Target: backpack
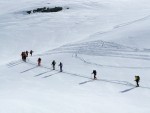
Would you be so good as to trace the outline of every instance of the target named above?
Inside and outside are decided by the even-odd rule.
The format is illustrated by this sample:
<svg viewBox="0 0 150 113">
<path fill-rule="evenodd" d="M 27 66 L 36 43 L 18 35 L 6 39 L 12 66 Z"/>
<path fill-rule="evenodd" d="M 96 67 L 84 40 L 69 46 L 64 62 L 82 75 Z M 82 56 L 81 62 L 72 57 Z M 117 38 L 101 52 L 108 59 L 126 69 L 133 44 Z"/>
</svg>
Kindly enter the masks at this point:
<svg viewBox="0 0 150 113">
<path fill-rule="evenodd" d="M 40 59 L 39 57 L 38 62 L 41 62 L 41 58 Z"/>
<path fill-rule="evenodd" d="M 135 80 L 138 80 L 139 82 L 140 78 L 139 76 L 135 76 Z"/>
<path fill-rule="evenodd" d="M 96 70 L 93 70 L 93 74 L 97 75 L 96 74 Z"/>
<path fill-rule="evenodd" d="M 61 67 L 64 65 L 61 63 L 58 65 Z"/>
<path fill-rule="evenodd" d="M 54 61 L 53 60 L 52 65 L 55 65 L 57 63 Z"/>
</svg>

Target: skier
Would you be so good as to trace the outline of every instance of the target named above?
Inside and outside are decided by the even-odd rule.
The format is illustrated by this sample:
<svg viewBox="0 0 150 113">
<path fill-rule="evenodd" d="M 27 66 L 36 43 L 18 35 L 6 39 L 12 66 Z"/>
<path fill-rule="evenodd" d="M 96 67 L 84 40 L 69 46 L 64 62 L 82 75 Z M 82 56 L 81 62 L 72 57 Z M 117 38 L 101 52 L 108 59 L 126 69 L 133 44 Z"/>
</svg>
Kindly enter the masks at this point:
<svg viewBox="0 0 150 113">
<path fill-rule="evenodd" d="M 38 66 L 41 66 L 41 58 L 38 58 Z"/>
<path fill-rule="evenodd" d="M 93 70 L 92 74 L 94 74 L 94 79 L 98 79 L 96 77 L 97 73 L 96 70 Z"/>
<path fill-rule="evenodd" d="M 140 87 L 139 86 L 140 77 L 139 76 L 135 76 L 135 80 L 137 85 L 136 87 Z"/>
<path fill-rule="evenodd" d="M 51 65 L 53 66 L 53 70 L 55 70 L 55 64 L 56 64 L 55 60 L 53 60 Z"/>
<path fill-rule="evenodd" d="M 26 55 L 28 58 L 28 53 L 30 52 L 26 51 Z"/>
<path fill-rule="evenodd" d="M 23 58 L 26 63 L 26 59 L 27 57 L 25 51 L 24 54 Z"/>
<path fill-rule="evenodd" d="M 26 61 L 26 56 L 27 58 L 26 53 L 27 52 L 22 52 L 21 57 L 22 55 L 22 59 L 25 63 Z"/>
<path fill-rule="evenodd" d="M 31 49 L 30 54 L 32 57 L 33 52 Z"/>
<path fill-rule="evenodd" d="M 63 64 L 60 62 L 61 63 L 57 66 L 60 66 L 60 72 L 62 72 L 62 68 Z"/>
<path fill-rule="evenodd" d="M 22 59 L 23 61 L 24 59 L 23 60 L 24 52 L 21 53 Z"/>
</svg>

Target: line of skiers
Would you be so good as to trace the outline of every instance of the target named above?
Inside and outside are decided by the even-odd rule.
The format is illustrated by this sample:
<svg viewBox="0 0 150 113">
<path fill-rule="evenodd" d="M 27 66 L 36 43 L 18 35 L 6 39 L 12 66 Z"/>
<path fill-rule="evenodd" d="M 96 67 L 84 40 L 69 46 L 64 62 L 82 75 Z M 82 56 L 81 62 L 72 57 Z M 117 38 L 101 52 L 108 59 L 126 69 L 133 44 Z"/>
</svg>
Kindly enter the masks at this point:
<svg viewBox="0 0 150 113">
<path fill-rule="evenodd" d="M 53 68 L 54 71 L 55 69 L 55 67 L 56 63 L 54 59 L 51 64 Z M 58 66 L 60 67 L 60 72 L 64 71 L 62 69 L 63 65 L 61 61 Z M 41 66 L 41 58 L 38 58 L 37 63 L 38 61 L 38 66 Z"/>
<path fill-rule="evenodd" d="M 22 60 L 26 62 L 26 58 L 28 57 L 29 52 L 27 51 L 23 52 L 22 51 L 21 57 L 22 55 Z M 135 76 L 136 87 L 140 87 L 139 86 L 140 77 L 139 76 Z M 92 71 L 94 72 L 90 73 L 94 75 L 94 80 L 96 80 L 97 79 L 96 74 L 97 76 L 97 71 L 95 70 Z M 55 69 L 55 67 L 56 63 L 54 59 L 51 64 L 53 68 L 54 71 Z M 62 70 L 63 64 L 60 62 L 58 66 L 60 67 L 60 72 L 64 71 Z M 38 57 L 37 63 L 38 61 L 38 66 L 41 66 L 41 60 L 43 59 L 39 58 Z M 31 49 L 30 54 L 32 57 L 33 52 Z"/>
<path fill-rule="evenodd" d="M 32 57 L 33 51 L 31 49 L 30 52 L 26 51 L 21 53 L 22 59 L 22 60 L 26 62 L 26 58 L 27 58 L 29 54 L 29 52 Z"/>
<path fill-rule="evenodd" d="M 29 51 L 31 52 L 26 51 L 21 53 L 22 59 L 25 63 L 26 61 L 27 56 L 28 58 L 28 56 L 30 52 L 31 57 L 34 51 L 32 50 Z M 52 64 L 53 70 L 55 70 L 55 66 L 56 64 L 55 60 L 53 60 L 51 66 Z M 37 63 L 38 61 L 38 66 L 41 66 L 41 60 L 43 59 L 39 58 L 38 57 Z M 63 63 L 62 65 L 61 61 L 59 65 L 58 65 L 60 68 L 60 72 L 62 72 Z"/>
<path fill-rule="evenodd" d="M 136 87 L 140 87 L 139 86 L 140 77 L 139 76 L 135 76 L 135 80 L 134 80 L 136 83 Z M 97 76 L 97 71 L 95 70 L 92 71 L 94 72 L 90 73 L 94 75 L 94 80 L 96 80 L 97 79 L 96 74 Z"/>
</svg>

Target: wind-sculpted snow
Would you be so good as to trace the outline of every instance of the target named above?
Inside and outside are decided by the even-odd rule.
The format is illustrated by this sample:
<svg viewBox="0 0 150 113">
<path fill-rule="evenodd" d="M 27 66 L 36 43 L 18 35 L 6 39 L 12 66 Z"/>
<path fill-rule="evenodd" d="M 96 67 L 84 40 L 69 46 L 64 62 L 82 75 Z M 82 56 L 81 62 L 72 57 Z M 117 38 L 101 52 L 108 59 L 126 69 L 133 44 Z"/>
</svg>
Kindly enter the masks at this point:
<svg viewBox="0 0 150 113">
<path fill-rule="evenodd" d="M 144 50 L 146 49 L 140 50 L 137 48 L 133 48 L 125 46 L 111 42 L 107 42 L 99 40 L 95 41 L 87 42 L 82 43 L 70 44 L 69 44 L 58 48 L 47 52 L 44 54 L 61 53 L 68 53 L 81 54 L 95 56 L 104 56 L 115 57 L 128 58 L 135 59 L 150 60 L 150 55 L 149 51 Z"/>
<path fill-rule="evenodd" d="M 98 51 L 106 50 L 107 51 L 125 51 L 130 52 L 135 51 L 138 49 L 128 47 L 121 45 L 111 42 L 107 42 L 99 40 L 95 40 L 97 41 L 92 41 L 80 43 L 70 44 L 65 45 L 53 50 L 49 51 L 50 52 L 54 52 L 52 51 L 57 52 L 57 51 L 60 52 L 66 52 L 64 51 L 69 52 L 73 51 L 72 52 L 80 53 L 84 51 L 86 51 L 84 52 L 88 51 L 92 52 L 97 51 L 97 53 L 99 53 Z"/>
</svg>

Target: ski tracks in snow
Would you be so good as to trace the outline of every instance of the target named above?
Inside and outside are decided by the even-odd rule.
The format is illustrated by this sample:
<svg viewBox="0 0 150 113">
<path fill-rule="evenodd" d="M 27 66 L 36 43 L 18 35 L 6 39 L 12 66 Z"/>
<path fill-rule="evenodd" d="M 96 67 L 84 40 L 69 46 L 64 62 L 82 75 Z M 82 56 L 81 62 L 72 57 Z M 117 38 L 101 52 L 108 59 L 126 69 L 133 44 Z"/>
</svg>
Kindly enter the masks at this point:
<svg viewBox="0 0 150 113">
<path fill-rule="evenodd" d="M 100 67 L 104 67 L 109 68 L 107 67 L 112 68 L 123 68 L 136 69 L 150 69 L 150 67 L 134 67 L 120 66 L 106 65 L 99 64 L 87 61 L 83 58 L 78 56 L 79 55 L 75 55 L 75 59 L 76 58 L 85 63 L 91 65 L 99 66 Z"/>
<path fill-rule="evenodd" d="M 150 19 L 150 15 L 146 15 L 148 16 L 145 16 L 141 18 L 136 19 L 131 21 L 120 24 L 116 25 L 111 29 L 103 32 L 97 32 L 89 36 L 89 38 L 94 38 L 92 37 L 104 35 L 115 31 L 116 30 L 130 25 L 140 22 L 144 21 L 148 19 Z"/>
<path fill-rule="evenodd" d="M 138 19 L 125 23 L 120 24 L 115 26 L 114 29 L 117 29 L 118 28 L 127 26 L 138 22 L 144 21 L 150 18 L 150 15 L 148 15 L 142 18 Z"/>
<path fill-rule="evenodd" d="M 19 73 L 27 73 L 27 72 L 35 69 L 36 68 L 40 68 L 38 69 L 43 68 L 47 70 L 47 71 L 42 72 L 33 76 L 33 77 L 37 77 L 41 76 L 41 77 L 41 78 L 45 78 L 45 79 L 54 75 L 61 74 L 65 75 L 63 76 L 67 75 L 75 77 L 83 78 L 84 79 L 88 79 L 88 80 L 78 83 L 79 85 L 83 85 L 88 83 L 96 81 L 99 82 L 103 82 L 113 84 L 115 84 L 127 86 L 133 87 L 132 88 L 121 91 L 119 92 L 124 93 L 125 93 L 135 88 L 135 85 L 126 81 L 112 80 L 103 79 L 99 79 L 93 80 L 95 79 L 85 76 L 87 75 L 82 75 L 78 74 L 65 71 L 61 72 L 58 70 L 52 70 L 51 68 L 44 66 L 37 66 L 37 64 L 31 61 L 28 61 L 24 63 L 24 64 L 32 66 L 34 66 L 34 67 L 27 69 Z M 150 90 L 150 88 L 148 87 L 139 86 L 141 87 L 139 88 L 148 89 Z M 18 62 L 20 61 L 15 61 Z M 42 76 L 40 75 L 44 75 Z"/>
<path fill-rule="evenodd" d="M 92 65 L 103 67 L 116 68 L 123 68 L 140 69 L 149 69 L 150 67 L 139 67 L 123 66 L 107 65 L 99 64 L 88 61 L 81 57 L 81 55 L 98 56 L 103 56 L 115 58 L 129 59 L 133 59 L 142 60 L 150 61 L 150 52 L 144 50 L 140 50 L 137 48 L 133 48 L 125 46 L 111 42 L 107 42 L 100 40 L 95 40 L 97 41 L 84 42 L 82 43 L 70 44 L 62 46 L 61 47 L 48 52 L 42 55 L 48 55 L 60 53 L 69 53 L 73 54 L 72 57 L 74 57 L 78 59 L 87 64 Z"/>
</svg>

